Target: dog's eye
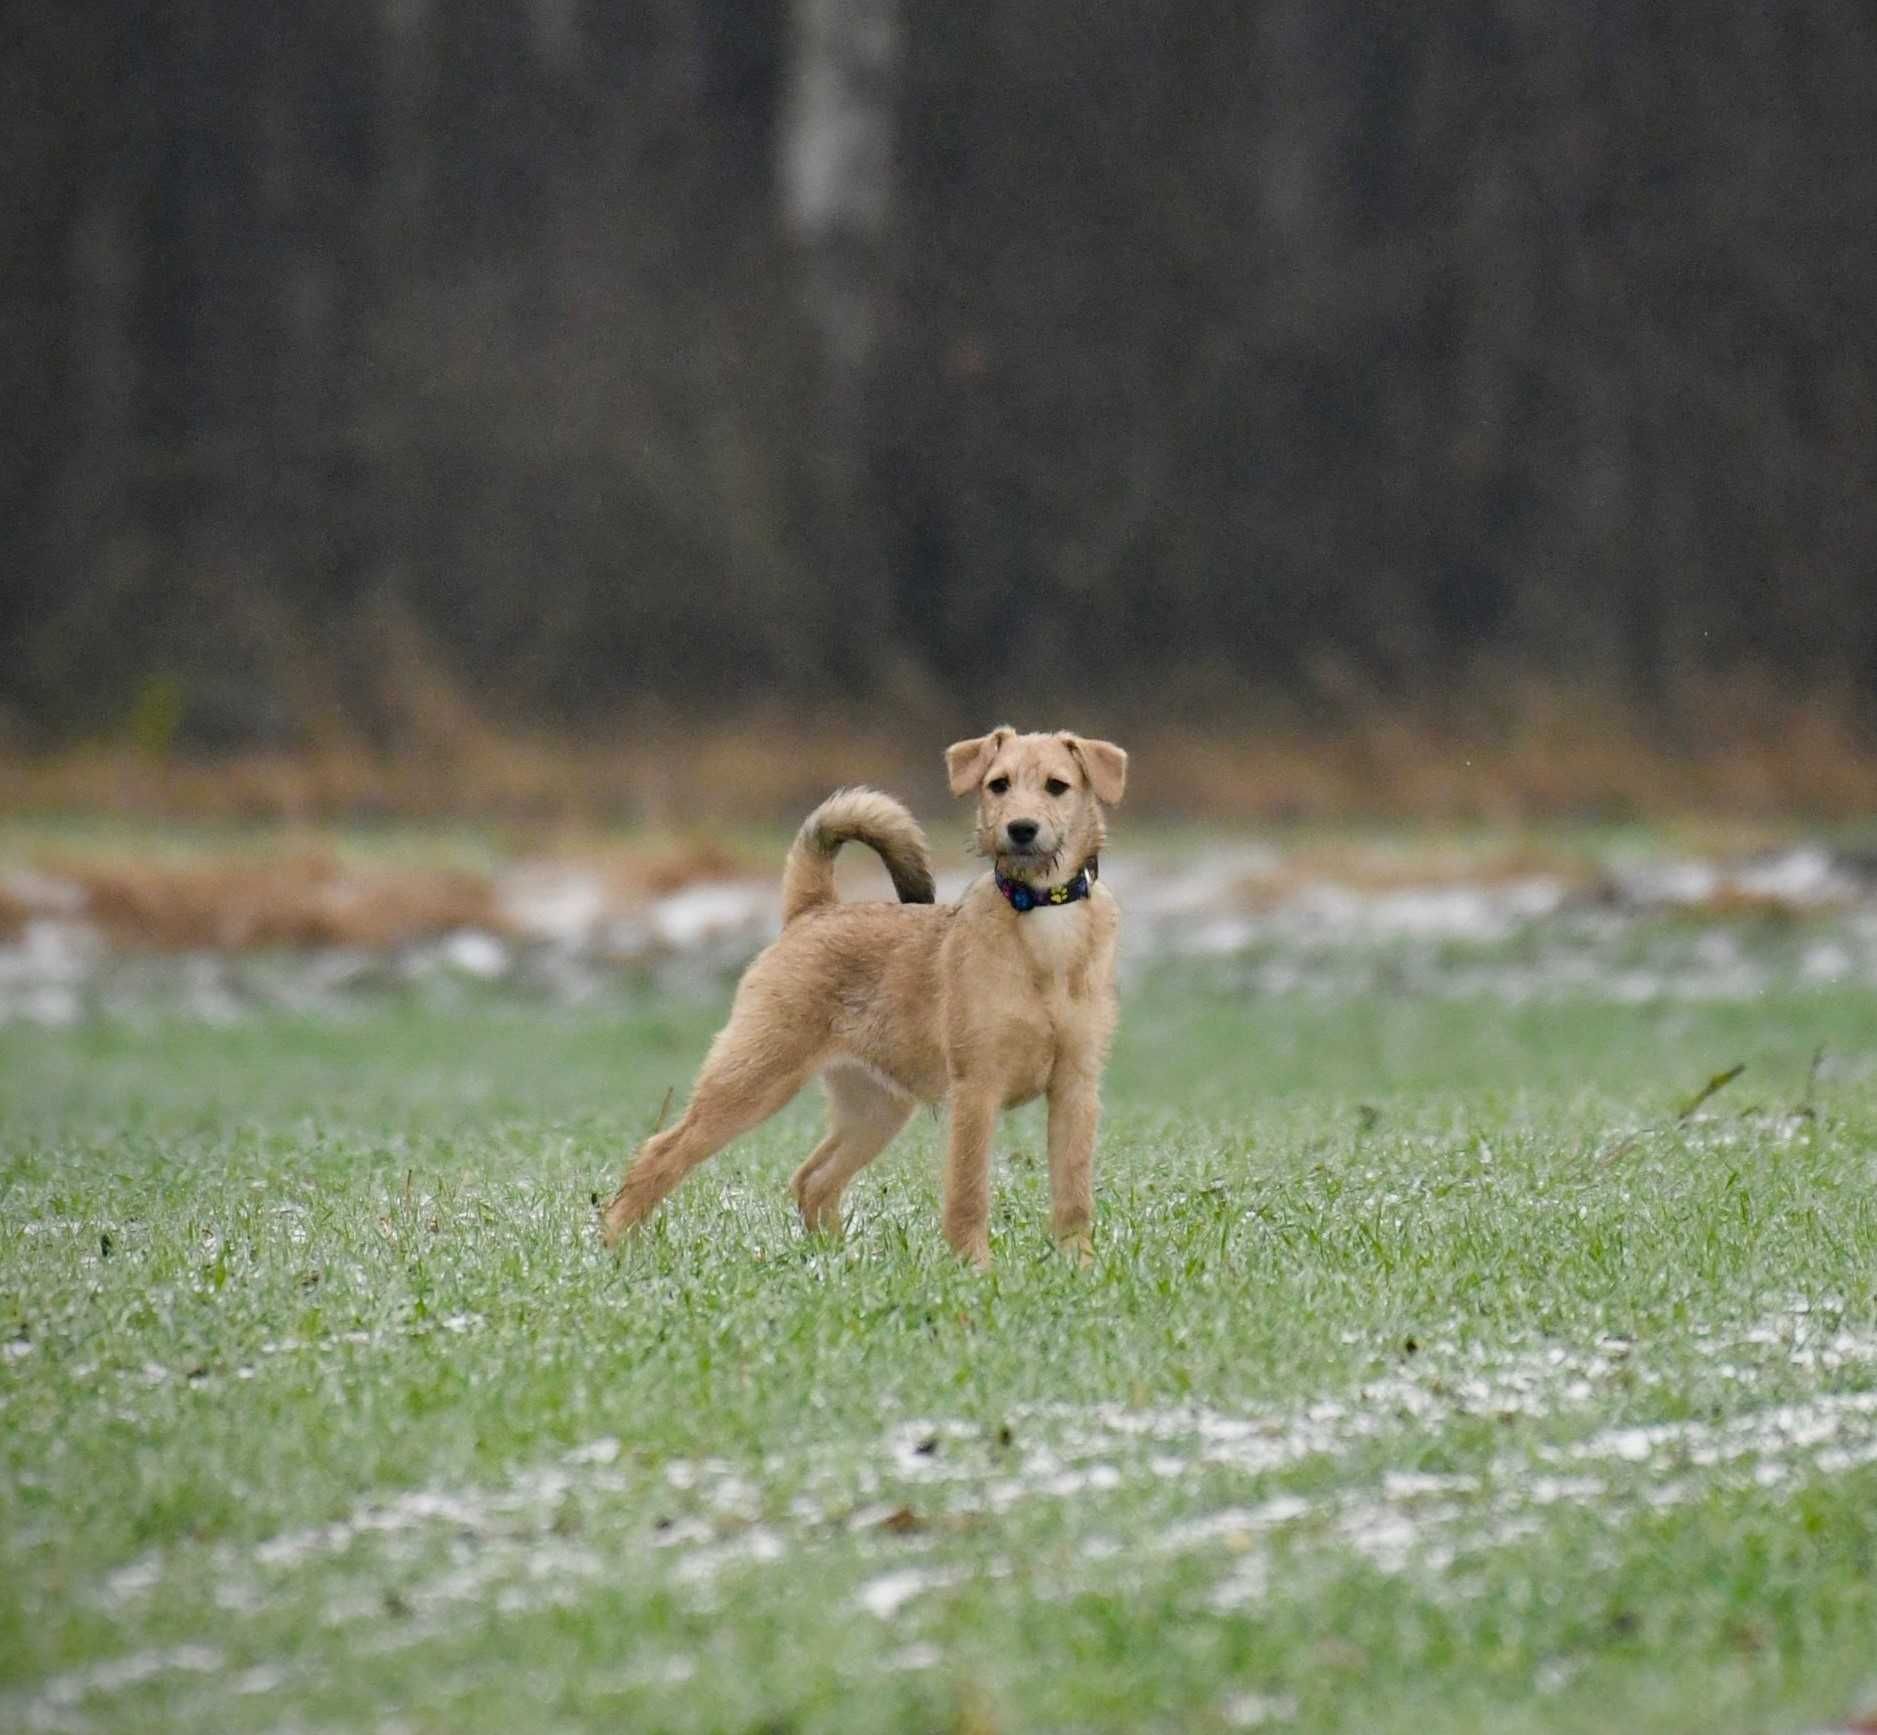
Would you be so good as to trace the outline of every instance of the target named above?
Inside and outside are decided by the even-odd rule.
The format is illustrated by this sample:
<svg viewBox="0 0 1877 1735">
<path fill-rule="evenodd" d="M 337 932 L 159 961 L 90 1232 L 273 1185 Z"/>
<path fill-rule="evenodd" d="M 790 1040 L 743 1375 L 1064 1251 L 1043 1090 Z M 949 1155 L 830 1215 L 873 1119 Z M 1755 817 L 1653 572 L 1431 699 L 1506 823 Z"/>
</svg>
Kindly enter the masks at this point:
<svg viewBox="0 0 1877 1735">
<path fill-rule="evenodd" d="M 991 794 L 1000 795 L 1007 792 L 1010 786 L 1009 777 L 999 776 L 988 781 L 986 787 Z"/>
<path fill-rule="evenodd" d="M 1045 787 L 1047 794 L 1052 797 L 1060 797 L 1068 792 L 1069 786 L 1066 782 L 1058 778 L 1051 778 L 1046 781 Z"/>
</svg>

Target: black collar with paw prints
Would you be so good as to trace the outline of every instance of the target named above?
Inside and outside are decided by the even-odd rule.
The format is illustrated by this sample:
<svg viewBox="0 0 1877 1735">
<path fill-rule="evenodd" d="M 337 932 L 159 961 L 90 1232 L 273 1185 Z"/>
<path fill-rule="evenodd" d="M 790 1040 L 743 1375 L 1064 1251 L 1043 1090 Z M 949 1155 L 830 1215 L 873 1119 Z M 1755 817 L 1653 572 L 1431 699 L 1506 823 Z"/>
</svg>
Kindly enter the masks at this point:
<svg viewBox="0 0 1877 1735">
<path fill-rule="evenodd" d="M 998 890 L 1019 915 L 1038 908 L 1067 905 L 1090 896 L 1094 884 L 1099 876 L 1098 858 L 1091 856 L 1071 880 L 1061 885 L 1047 888 L 1038 888 L 1007 877 L 1000 871 L 994 870 L 994 881 Z"/>
</svg>

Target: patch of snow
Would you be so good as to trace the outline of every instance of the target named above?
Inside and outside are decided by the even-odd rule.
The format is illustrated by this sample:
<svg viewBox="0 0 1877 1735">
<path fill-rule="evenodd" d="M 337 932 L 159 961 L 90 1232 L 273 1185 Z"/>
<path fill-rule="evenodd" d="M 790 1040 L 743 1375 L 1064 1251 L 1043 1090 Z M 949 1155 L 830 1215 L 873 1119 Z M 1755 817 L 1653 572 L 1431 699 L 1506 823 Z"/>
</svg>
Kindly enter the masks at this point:
<svg viewBox="0 0 1877 1735">
<path fill-rule="evenodd" d="M 35 1694 L 35 1706 L 61 1709 L 75 1707 L 89 1697 L 118 1694 L 170 1673 L 215 1673 L 224 1666 L 223 1654 L 213 1647 L 185 1643 L 168 1649 L 143 1651 L 96 1664 L 52 1678 Z"/>
<path fill-rule="evenodd" d="M 897 1672 L 919 1671 L 938 1667 L 944 1658 L 938 1646 L 927 1642 L 917 1642 L 889 1655 L 881 1665 L 888 1671 Z"/>
<path fill-rule="evenodd" d="M 497 886 L 497 908 L 507 924 L 527 937 L 573 948 L 588 943 L 599 929 L 608 912 L 608 900 L 603 881 L 589 871 L 550 864 L 529 864 L 502 877 Z"/>
<path fill-rule="evenodd" d="M 963 1575 L 959 1571 L 924 1567 L 910 1567 L 882 1574 L 865 1582 L 857 1592 L 856 1603 L 863 1611 L 883 1620 L 891 1620 L 912 1600 L 933 1590 L 947 1587 L 961 1581 Z"/>
<path fill-rule="evenodd" d="M 726 937 L 743 938 L 767 933 L 776 922 L 775 889 L 765 884 L 731 882 L 697 884 L 665 897 L 652 906 L 650 918 L 653 931 L 662 943 L 680 951 L 723 941 Z"/>
<path fill-rule="evenodd" d="M 618 1459 L 621 1448 L 619 1440 L 613 1436 L 602 1436 L 582 1446 L 571 1449 L 564 1456 L 562 1461 L 569 1466 L 610 1465 Z"/>
<path fill-rule="evenodd" d="M 766 1564 L 781 1559 L 787 1551 L 784 1540 L 772 1530 L 760 1525 L 754 1525 L 741 1533 L 721 1542 L 692 1549 L 680 1556 L 673 1574 L 680 1583 L 696 1585 L 713 1580 L 729 1567 L 744 1564 Z"/>
<path fill-rule="evenodd" d="M 1254 1728 L 1295 1721 L 1299 1714 L 1298 1702 L 1293 1696 L 1244 1692 L 1231 1695 L 1220 1706 L 1221 1717 L 1230 1726 L 1238 1728 Z"/>
<path fill-rule="evenodd" d="M 442 942 L 441 957 L 448 967 L 476 980 L 491 981 L 501 978 L 508 970 L 510 961 L 507 947 L 494 936 L 480 930 L 466 929 L 451 934 Z"/>
<path fill-rule="evenodd" d="M 1614 871 L 1615 884 L 1625 900 L 1636 906 L 1693 905 L 1708 902 L 1719 892 L 1722 884 L 1721 871 L 1713 862 L 1681 858 L 1677 860 L 1642 860 L 1617 865 Z"/>
<path fill-rule="evenodd" d="M 1741 892 L 1799 907 L 1814 907 L 1850 901 L 1861 888 L 1842 871 L 1833 853 L 1819 845 L 1803 845 L 1758 860 L 1735 871 L 1733 883 Z"/>
<path fill-rule="evenodd" d="M 77 918 L 84 910 L 87 900 L 83 888 L 74 882 L 29 868 L 15 868 L 0 874 L 0 889 L 31 915 L 68 919 Z"/>
<path fill-rule="evenodd" d="M 234 1678 L 230 1684 L 231 1691 L 240 1696 L 251 1696 L 275 1691 L 289 1679 L 287 1670 L 280 1666 L 263 1664 L 250 1668 Z"/>
</svg>

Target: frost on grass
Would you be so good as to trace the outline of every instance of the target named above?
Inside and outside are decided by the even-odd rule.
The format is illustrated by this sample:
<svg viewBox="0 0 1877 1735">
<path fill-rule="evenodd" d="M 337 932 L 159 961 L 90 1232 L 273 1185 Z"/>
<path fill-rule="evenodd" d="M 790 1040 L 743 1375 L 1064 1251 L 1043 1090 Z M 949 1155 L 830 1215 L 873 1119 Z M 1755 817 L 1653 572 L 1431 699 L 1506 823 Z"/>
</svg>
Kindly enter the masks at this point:
<svg viewBox="0 0 1877 1735">
<path fill-rule="evenodd" d="M 90 1702 L 126 1694 L 170 1674 L 209 1675 L 223 1670 L 224 1658 L 221 1650 L 203 1644 L 187 1644 L 126 1654 L 52 1677 L 41 1684 L 26 1703 L 14 1706 L 23 1727 L 36 1730 L 57 1730 L 85 1727 L 82 1713 Z"/>
<path fill-rule="evenodd" d="M 1624 1339 L 1489 1348 L 1434 1338 L 1412 1359 L 1344 1389 L 1262 1411 L 1228 1411 L 1201 1404 L 1041 1403 L 1015 1407 L 995 1426 L 943 1415 L 889 1423 L 871 1442 L 792 1442 L 747 1462 L 722 1457 L 647 1461 L 609 1434 L 493 1485 L 409 1490 L 365 1501 L 334 1521 L 214 1552 L 218 1602 L 235 1614 L 310 1596 L 325 1627 L 352 1630 L 366 1649 L 398 1649 L 487 1616 L 564 1606 L 620 1582 L 656 1589 L 698 1612 L 718 1610 L 811 1559 L 830 1593 L 899 1636 L 887 1668 L 928 1668 L 919 1622 L 932 1600 L 1024 1571 L 1027 1596 L 1136 1588 L 1179 1563 L 1217 1563 L 1195 1607 L 1225 1616 L 1270 1598 L 1304 1559 L 1416 1576 L 1433 1594 L 1467 1595 L 1463 1566 L 1568 1521 L 1610 1523 L 1734 1490 L 1771 1498 L 1877 1462 L 1877 1390 L 1834 1390 L 1758 1400 L 1767 1381 L 1845 1380 L 1877 1367 L 1877 1336 L 1838 1328 L 1834 1311 L 1800 1301 L 1744 1328 L 1712 1332 L 1697 1354 L 1708 1383 L 1735 1401 L 1721 1419 L 1609 1423 L 1611 1406 L 1671 1407 L 1689 1372 Z M 1008 1552 L 1014 1521 L 1068 1511 L 1082 1535 L 1064 1575 L 1046 1581 Z M 1455 1427 L 1482 1420 L 1536 1425 L 1464 1471 L 1420 1467 Z M 102 1583 L 97 1600 L 118 1612 L 162 1593 L 177 1559 L 156 1554 L 125 1564 Z"/>
</svg>

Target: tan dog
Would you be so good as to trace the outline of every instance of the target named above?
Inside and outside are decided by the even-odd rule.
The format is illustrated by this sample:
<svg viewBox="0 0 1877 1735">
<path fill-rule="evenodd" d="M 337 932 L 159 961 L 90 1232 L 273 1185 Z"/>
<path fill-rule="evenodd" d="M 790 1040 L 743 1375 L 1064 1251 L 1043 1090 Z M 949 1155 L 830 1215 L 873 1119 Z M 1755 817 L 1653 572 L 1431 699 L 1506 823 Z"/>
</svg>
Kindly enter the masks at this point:
<svg viewBox="0 0 1877 1735">
<path fill-rule="evenodd" d="M 978 792 L 977 848 L 996 865 L 952 906 L 935 906 L 926 840 L 910 813 L 893 798 L 863 788 L 839 792 L 811 813 L 791 847 L 783 874 L 783 933 L 744 973 L 728 1022 L 712 1044 L 681 1120 L 643 1143 L 602 1217 L 608 1245 L 646 1218 L 692 1168 L 785 1105 L 819 1072 L 829 1099 L 829 1131 L 790 1182 L 804 1223 L 810 1230 L 839 1231 L 844 1188 L 897 1134 L 917 1104 L 948 1100 L 951 1126 L 944 1180 L 944 1234 L 961 1257 L 987 1265 L 990 1145 L 998 1113 L 1047 1093 L 1053 1230 L 1058 1239 L 1086 1252 L 1092 1220 L 1092 1162 L 1099 1110 L 1099 1082 L 1117 1013 L 1112 979 L 1119 910 L 1095 874 L 1105 833 L 1102 806 L 1122 799 L 1128 757 L 1118 746 L 1065 733 L 1019 735 L 1007 727 L 947 749 L 952 793 Z M 861 840 L 880 854 L 902 903 L 837 903 L 832 864 L 840 845 Z"/>
</svg>

